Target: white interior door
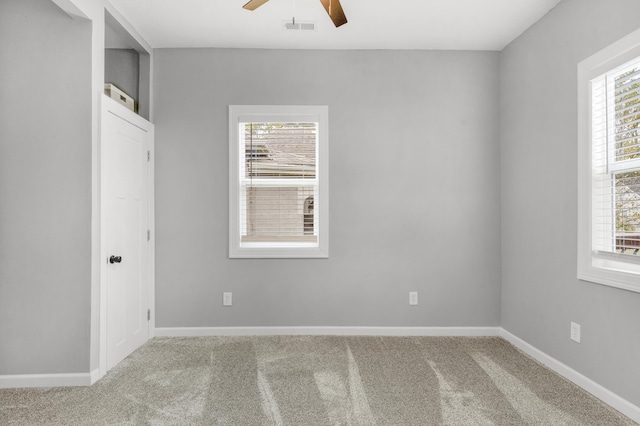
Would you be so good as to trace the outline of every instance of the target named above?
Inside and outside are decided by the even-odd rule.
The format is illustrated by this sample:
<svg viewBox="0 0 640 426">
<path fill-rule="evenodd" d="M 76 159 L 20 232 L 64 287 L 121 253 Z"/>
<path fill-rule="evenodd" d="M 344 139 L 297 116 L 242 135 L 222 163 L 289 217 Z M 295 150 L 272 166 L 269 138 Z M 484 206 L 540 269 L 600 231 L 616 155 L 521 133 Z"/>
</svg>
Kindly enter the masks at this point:
<svg viewBox="0 0 640 426">
<path fill-rule="evenodd" d="M 150 306 L 150 281 L 149 277 L 150 251 L 148 238 L 149 220 L 149 151 L 152 128 L 147 128 L 150 124 L 122 106 L 105 97 L 103 103 L 101 130 L 102 227 L 103 235 L 102 251 L 107 272 L 103 274 L 106 300 L 105 314 L 102 318 L 106 321 L 106 370 L 110 369 L 149 339 L 148 310 Z"/>
</svg>

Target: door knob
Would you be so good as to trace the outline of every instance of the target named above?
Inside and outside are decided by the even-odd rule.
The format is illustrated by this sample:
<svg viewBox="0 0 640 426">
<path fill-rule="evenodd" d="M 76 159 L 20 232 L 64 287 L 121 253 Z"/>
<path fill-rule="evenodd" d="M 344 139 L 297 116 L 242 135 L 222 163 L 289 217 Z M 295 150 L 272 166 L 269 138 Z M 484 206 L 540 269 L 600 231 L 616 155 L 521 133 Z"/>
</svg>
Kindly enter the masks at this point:
<svg viewBox="0 0 640 426">
<path fill-rule="evenodd" d="M 114 263 L 120 263 L 122 261 L 122 257 L 121 256 L 117 256 L 111 255 L 109 259 L 109 263 L 113 264 Z"/>
</svg>

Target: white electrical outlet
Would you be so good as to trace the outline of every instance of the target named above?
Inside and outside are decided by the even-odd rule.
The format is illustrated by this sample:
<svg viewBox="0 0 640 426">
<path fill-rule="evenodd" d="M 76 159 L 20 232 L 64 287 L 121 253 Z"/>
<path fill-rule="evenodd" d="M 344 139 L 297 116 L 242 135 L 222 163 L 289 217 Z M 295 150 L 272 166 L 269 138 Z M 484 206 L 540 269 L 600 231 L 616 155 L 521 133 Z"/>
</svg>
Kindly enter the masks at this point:
<svg viewBox="0 0 640 426">
<path fill-rule="evenodd" d="M 409 305 L 418 305 L 418 292 L 416 291 L 411 291 L 413 292 L 409 292 Z"/>
<path fill-rule="evenodd" d="M 581 328 L 580 324 L 575 323 L 571 321 L 571 329 L 570 336 L 571 340 L 576 341 L 574 342 L 580 343 L 581 337 Z"/>
<path fill-rule="evenodd" d="M 232 292 L 223 292 L 223 306 L 232 306 Z"/>
</svg>

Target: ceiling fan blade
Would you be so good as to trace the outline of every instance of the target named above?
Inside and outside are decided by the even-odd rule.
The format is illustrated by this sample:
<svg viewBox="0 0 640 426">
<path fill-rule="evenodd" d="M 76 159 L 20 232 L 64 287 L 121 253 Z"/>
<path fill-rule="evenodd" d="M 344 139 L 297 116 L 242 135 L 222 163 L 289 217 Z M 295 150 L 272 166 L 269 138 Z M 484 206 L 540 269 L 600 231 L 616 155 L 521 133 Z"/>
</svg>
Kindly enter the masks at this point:
<svg viewBox="0 0 640 426">
<path fill-rule="evenodd" d="M 320 0 L 329 16 L 337 28 L 344 24 L 348 22 L 341 5 L 339 0 Z"/>
<path fill-rule="evenodd" d="M 244 5 L 243 6 L 244 9 L 250 10 L 254 10 L 261 6 L 269 0 L 250 0 Z"/>
</svg>

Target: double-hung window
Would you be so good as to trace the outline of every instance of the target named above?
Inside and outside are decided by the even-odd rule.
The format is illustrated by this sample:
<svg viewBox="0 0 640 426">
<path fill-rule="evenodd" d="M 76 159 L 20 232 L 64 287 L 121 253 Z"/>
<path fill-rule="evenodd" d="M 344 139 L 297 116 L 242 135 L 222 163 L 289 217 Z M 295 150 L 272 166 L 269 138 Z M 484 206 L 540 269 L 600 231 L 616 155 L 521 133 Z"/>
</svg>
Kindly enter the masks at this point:
<svg viewBox="0 0 640 426">
<path fill-rule="evenodd" d="M 287 258 L 328 257 L 328 156 L 327 147 L 328 111 L 326 106 L 239 106 L 233 105 L 229 107 L 230 161 L 230 257 Z"/>
<path fill-rule="evenodd" d="M 580 63 L 578 68 L 579 92 L 579 154 L 578 277 L 585 280 L 640 292 L 640 32 L 636 32 Z"/>
</svg>

